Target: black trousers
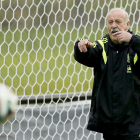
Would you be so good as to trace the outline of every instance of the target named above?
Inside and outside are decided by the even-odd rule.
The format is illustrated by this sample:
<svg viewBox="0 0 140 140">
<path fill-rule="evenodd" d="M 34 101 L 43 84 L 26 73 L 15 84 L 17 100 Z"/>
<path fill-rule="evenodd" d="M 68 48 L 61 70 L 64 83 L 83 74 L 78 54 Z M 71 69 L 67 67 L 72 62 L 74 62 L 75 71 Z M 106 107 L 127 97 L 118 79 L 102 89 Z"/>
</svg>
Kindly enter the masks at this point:
<svg viewBox="0 0 140 140">
<path fill-rule="evenodd" d="M 128 136 L 122 135 L 116 135 L 118 136 L 115 135 L 103 133 L 103 136 L 104 140 L 140 140 L 140 138 L 139 134 L 137 135 Z"/>
</svg>

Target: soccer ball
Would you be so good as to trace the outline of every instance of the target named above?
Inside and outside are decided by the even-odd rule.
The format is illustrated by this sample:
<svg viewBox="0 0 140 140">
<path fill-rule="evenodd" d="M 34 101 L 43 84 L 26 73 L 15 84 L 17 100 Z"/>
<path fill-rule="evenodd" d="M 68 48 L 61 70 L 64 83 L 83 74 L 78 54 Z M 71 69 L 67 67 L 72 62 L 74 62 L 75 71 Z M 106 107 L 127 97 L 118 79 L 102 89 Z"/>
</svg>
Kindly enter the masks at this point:
<svg viewBox="0 0 140 140">
<path fill-rule="evenodd" d="M 10 89 L 7 85 L 0 83 L 0 123 L 4 123 L 8 118 L 8 120 L 13 118 L 13 115 L 17 107 L 18 103 L 18 97 L 14 94 L 13 90 Z"/>
</svg>

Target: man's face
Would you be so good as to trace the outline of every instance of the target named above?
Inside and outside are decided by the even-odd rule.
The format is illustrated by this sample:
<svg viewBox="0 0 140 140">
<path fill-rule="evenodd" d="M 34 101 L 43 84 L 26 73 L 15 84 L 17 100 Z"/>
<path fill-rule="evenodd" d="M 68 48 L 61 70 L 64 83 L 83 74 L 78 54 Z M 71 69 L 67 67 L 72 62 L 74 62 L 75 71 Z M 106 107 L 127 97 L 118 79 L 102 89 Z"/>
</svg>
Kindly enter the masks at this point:
<svg viewBox="0 0 140 140">
<path fill-rule="evenodd" d="M 117 11 L 112 11 L 108 16 L 107 21 L 108 25 L 108 29 L 109 35 L 112 41 L 116 44 L 117 44 L 119 43 L 117 39 L 117 35 L 115 36 L 113 36 L 113 33 L 117 31 L 117 29 L 121 30 L 122 29 L 125 31 L 127 31 L 129 27 L 129 22 L 126 23 L 126 16 L 124 12 L 125 11 L 121 11 L 115 10 Z"/>
</svg>

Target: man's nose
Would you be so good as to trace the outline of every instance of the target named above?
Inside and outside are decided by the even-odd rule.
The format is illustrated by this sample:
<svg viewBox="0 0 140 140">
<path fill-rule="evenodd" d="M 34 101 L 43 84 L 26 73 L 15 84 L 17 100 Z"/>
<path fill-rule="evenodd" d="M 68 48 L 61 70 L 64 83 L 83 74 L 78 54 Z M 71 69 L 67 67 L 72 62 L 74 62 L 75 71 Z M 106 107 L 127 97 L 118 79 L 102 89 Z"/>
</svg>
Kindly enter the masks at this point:
<svg viewBox="0 0 140 140">
<path fill-rule="evenodd" d="M 116 28 L 117 26 L 117 25 L 114 21 L 112 24 L 112 28 Z"/>
</svg>

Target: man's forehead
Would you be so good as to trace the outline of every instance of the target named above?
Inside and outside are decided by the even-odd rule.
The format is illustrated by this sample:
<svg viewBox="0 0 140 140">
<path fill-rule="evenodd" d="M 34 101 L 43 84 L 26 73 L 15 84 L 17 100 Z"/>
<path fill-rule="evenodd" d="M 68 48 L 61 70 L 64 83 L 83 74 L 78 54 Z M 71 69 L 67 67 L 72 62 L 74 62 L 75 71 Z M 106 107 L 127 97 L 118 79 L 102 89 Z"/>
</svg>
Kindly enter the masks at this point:
<svg viewBox="0 0 140 140">
<path fill-rule="evenodd" d="M 110 12 L 107 18 L 108 20 L 115 19 L 124 19 L 125 21 L 126 16 L 124 11 L 118 10 Z"/>
</svg>

